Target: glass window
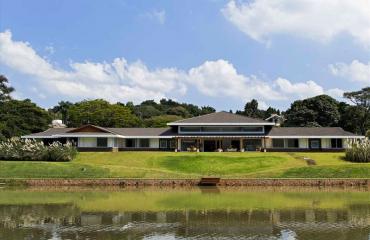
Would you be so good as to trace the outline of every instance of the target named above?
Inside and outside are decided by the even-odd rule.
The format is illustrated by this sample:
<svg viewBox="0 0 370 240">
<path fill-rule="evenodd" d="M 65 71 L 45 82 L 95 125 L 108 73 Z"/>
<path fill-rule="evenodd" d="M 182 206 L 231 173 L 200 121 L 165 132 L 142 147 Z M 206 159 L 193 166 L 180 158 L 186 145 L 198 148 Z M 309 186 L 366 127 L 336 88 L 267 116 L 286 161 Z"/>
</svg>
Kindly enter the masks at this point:
<svg viewBox="0 0 370 240">
<path fill-rule="evenodd" d="M 310 139 L 309 142 L 309 147 L 313 149 L 317 149 L 321 148 L 321 140 L 319 139 Z"/>
<path fill-rule="evenodd" d="M 342 139 L 331 139 L 331 147 L 334 148 L 343 148 Z"/>
<path fill-rule="evenodd" d="M 287 147 L 290 148 L 297 148 L 299 147 L 299 143 L 298 139 L 287 139 Z"/>
<path fill-rule="evenodd" d="M 126 147 L 130 148 L 134 148 L 135 146 L 135 139 L 126 139 Z"/>
<path fill-rule="evenodd" d="M 159 147 L 163 149 L 168 149 L 175 148 L 175 140 L 171 139 L 160 139 L 159 142 Z"/>
<path fill-rule="evenodd" d="M 150 140 L 149 142 L 149 139 L 139 139 L 139 146 L 142 148 L 149 148 L 150 145 L 149 144 Z"/>
<path fill-rule="evenodd" d="M 259 126 L 249 126 L 247 127 L 242 127 L 242 131 L 245 132 L 263 132 L 263 127 Z"/>
<path fill-rule="evenodd" d="M 180 131 L 183 132 L 201 132 L 201 127 L 180 127 Z"/>
<path fill-rule="evenodd" d="M 107 138 L 97 138 L 97 147 L 107 147 Z"/>
<path fill-rule="evenodd" d="M 218 132 L 227 131 L 222 129 L 224 128 L 220 127 L 202 127 L 202 132 Z"/>
<path fill-rule="evenodd" d="M 275 148 L 284 148 L 284 139 L 274 139 L 272 141 L 274 149 Z"/>
<path fill-rule="evenodd" d="M 159 142 L 159 147 L 164 149 L 167 148 L 168 148 L 168 143 L 167 139 L 160 139 Z"/>
</svg>

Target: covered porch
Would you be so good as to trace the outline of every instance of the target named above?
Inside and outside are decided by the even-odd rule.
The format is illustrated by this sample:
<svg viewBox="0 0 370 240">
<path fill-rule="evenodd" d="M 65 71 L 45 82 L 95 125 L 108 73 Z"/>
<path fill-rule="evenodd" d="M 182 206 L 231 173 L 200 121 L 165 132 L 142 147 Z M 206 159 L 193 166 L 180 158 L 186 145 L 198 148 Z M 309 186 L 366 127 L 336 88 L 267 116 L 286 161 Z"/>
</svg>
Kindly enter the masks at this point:
<svg viewBox="0 0 370 240">
<path fill-rule="evenodd" d="M 252 136 L 248 137 L 244 136 L 243 137 L 237 136 L 184 136 L 176 138 L 176 147 L 179 151 L 200 152 L 233 152 L 256 151 L 261 151 L 265 146 L 265 138 L 262 136 Z"/>
</svg>

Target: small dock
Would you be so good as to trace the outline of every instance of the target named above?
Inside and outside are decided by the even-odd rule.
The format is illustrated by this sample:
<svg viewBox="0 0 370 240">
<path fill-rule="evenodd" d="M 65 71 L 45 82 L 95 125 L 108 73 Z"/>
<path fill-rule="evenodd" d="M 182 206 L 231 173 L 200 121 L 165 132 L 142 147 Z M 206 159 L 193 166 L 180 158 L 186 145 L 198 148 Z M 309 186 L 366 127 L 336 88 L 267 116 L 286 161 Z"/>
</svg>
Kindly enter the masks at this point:
<svg viewBox="0 0 370 240">
<path fill-rule="evenodd" d="M 218 186 L 216 185 L 220 183 L 221 178 L 217 177 L 202 177 L 200 180 L 199 184 L 197 185 L 202 186 Z"/>
</svg>

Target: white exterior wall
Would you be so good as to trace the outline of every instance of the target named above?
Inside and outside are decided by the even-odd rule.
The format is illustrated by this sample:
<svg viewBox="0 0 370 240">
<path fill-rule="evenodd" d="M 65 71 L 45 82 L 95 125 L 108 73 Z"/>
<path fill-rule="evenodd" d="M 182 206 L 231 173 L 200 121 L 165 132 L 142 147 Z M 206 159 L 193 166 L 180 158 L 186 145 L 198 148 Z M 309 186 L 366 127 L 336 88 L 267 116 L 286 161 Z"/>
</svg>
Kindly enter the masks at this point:
<svg viewBox="0 0 370 240">
<path fill-rule="evenodd" d="M 308 139 L 306 138 L 299 138 L 298 143 L 299 141 L 299 148 L 309 148 L 309 146 Z"/>
<path fill-rule="evenodd" d="M 265 138 L 265 144 L 266 148 L 272 148 L 273 147 L 272 144 L 272 139 L 270 138 Z"/>
<path fill-rule="evenodd" d="M 114 141 L 115 142 L 114 138 L 108 138 L 107 141 L 107 147 L 115 147 Z"/>
<path fill-rule="evenodd" d="M 97 145 L 97 140 L 98 139 L 89 137 L 86 137 L 82 138 L 78 138 L 78 147 L 96 147 Z"/>
<path fill-rule="evenodd" d="M 149 142 L 149 147 L 152 148 L 159 148 L 159 139 L 150 139 Z"/>
</svg>

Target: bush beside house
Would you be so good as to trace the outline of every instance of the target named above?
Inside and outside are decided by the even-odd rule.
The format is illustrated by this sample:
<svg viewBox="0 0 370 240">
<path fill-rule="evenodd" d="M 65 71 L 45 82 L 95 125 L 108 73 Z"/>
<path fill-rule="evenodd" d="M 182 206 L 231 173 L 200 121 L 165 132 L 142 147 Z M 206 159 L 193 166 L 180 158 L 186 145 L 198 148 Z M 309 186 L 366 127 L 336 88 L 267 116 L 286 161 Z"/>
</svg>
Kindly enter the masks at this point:
<svg viewBox="0 0 370 240">
<path fill-rule="evenodd" d="M 366 138 L 366 139 L 359 141 L 358 140 L 350 142 L 351 147 L 346 150 L 346 154 L 345 156 L 346 160 L 353 162 L 370 162 L 370 140 Z"/>
<path fill-rule="evenodd" d="M 17 138 L 13 138 L 2 142 L 0 142 L 0 160 L 19 161 L 47 161 L 64 162 L 73 160 L 77 154 L 77 149 L 69 143 L 65 144 L 62 144 L 58 142 L 48 145 L 46 145 L 42 142 L 27 139 L 27 140 Z"/>
</svg>

